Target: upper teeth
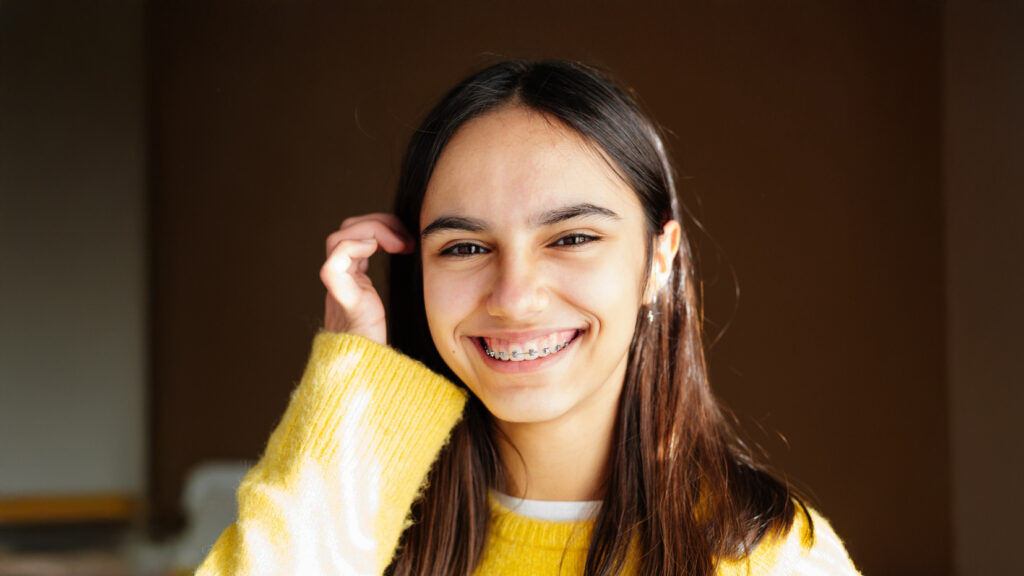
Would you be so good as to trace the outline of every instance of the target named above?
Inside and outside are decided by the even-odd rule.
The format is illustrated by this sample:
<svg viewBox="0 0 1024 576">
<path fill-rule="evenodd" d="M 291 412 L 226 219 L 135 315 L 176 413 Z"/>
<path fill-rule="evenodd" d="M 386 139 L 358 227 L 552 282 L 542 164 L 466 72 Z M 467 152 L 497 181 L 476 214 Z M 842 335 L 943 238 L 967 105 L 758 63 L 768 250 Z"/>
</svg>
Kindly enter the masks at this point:
<svg viewBox="0 0 1024 576">
<path fill-rule="evenodd" d="M 485 338 L 481 339 L 484 351 L 491 357 L 503 361 L 517 361 L 532 360 L 556 353 L 568 346 L 575 336 L 575 332 L 571 332 L 572 336 L 566 337 L 566 333 L 562 332 L 563 339 L 560 343 L 553 339 L 554 334 L 544 338 L 529 346 L 524 346 L 499 340 Z M 490 345 L 509 349 L 493 350 Z M 492 345 L 488 344 L 489 339 Z"/>
<path fill-rule="evenodd" d="M 510 353 L 505 351 L 495 352 L 485 346 L 485 351 L 490 357 L 502 360 L 519 361 L 537 359 L 535 358 L 544 357 L 552 353 L 551 347 L 546 347 L 539 351 L 535 349 L 531 349 L 525 352 L 514 350 Z M 566 341 L 555 346 L 554 352 L 559 352 L 570 343 Z"/>
</svg>

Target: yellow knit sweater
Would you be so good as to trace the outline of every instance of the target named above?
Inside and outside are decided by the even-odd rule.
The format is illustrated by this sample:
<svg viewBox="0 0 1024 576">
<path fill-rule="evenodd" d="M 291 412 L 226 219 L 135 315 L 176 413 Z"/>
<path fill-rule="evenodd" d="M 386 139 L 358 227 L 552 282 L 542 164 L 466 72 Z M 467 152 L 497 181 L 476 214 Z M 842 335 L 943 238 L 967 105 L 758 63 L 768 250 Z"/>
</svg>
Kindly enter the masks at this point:
<svg viewBox="0 0 1024 576">
<path fill-rule="evenodd" d="M 265 455 L 244 479 L 238 491 L 239 519 L 223 533 L 196 574 L 204 576 L 244 574 L 275 575 L 381 574 L 392 559 L 410 509 L 431 466 L 461 414 L 466 393 L 421 364 L 386 347 L 357 336 L 322 333 L 315 338 L 309 364 L 280 424 L 271 436 Z M 476 575 L 581 574 L 593 522 L 550 522 L 526 518 L 509 511 L 492 498 L 488 541 Z M 763 542 L 747 560 L 723 566 L 719 574 L 857 574 L 842 545 L 825 520 L 814 513 L 814 543 L 806 542 L 806 526 L 800 513 L 788 536 Z M 635 571 L 639 558 L 628 558 L 627 573 Z"/>
</svg>

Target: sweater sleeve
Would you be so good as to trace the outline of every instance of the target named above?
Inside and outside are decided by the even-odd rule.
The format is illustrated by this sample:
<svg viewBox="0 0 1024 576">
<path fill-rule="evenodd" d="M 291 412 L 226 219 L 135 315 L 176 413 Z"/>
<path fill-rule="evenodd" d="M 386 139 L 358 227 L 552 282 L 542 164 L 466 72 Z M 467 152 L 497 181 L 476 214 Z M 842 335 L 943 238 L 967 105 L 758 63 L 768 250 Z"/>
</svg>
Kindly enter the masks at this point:
<svg viewBox="0 0 1024 576">
<path fill-rule="evenodd" d="M 466 393 L 423 365 L 387 347 L 358 336 L 322 332 L 316 336 L 307 368 L 259 463 L 245 476 L 238 490 L 238 520 L 222 534 L 196 574 L 203 576 L 245 574 L 260 575 L 381 574 L 391 561 L 411 507 L 428 472 L 462 413 Z"/>
</svg>

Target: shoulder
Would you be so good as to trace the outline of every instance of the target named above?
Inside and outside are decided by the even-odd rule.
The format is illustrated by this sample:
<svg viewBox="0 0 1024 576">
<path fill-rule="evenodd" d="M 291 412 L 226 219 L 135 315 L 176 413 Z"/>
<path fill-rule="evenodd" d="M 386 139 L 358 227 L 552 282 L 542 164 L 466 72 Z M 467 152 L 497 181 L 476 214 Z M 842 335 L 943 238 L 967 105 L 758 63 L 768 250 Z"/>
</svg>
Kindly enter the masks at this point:
<svg viewBox="0 0 1024 576">
<path fill-rule="evenodd" d="M 719 571 L 721 576 L 758 575 L 834 575 L 855 576 L 859 575 L 842 542 L 826 518 L 815 510 L 798 505 L 792 525 L 785 534 L 766 536 L 750 555 L 743 559 L 724 564 Z"/>
</svg>

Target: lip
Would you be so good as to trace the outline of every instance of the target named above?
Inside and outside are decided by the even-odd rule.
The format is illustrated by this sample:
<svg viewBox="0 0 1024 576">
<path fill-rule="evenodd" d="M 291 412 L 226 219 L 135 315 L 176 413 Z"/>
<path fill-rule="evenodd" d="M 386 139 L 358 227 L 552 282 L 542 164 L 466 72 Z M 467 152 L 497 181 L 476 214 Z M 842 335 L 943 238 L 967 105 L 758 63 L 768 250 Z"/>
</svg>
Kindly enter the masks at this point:
<svg viewBox="0 0 1024 576">
<path fill-rule="evenodd" d="M 497 330 L 478 333 L 470 337 L 475 338 L 493 338 L 514 341 L 532 340 L 560 332 L 571 331 L 586 332 L 586 329 L 582 327 L 563 327 L 561 328 L 546 328 L 530 330 Z"/>
<path fill-rule="evenodd" d="M 516 362 L 510 361 L 503 361 L 490 357 L 485 351 L 481 342 L 481 337 L 498 338 L 512 340 L 520 339 L 525 340 L 544 336 L 561 330 L 508 331 L 496 332 L 469 337 L 474 347 L 477 351 L 482 361 L 490 368 L 497 372 L 508 374 L 518 374 L 539 371 L 559 362 L 574 353 L 578 341 L 586 334 L 586 330 L 576 328 L 579 333 L 573 338 L 568 347 L 557 353 L 533 360 L 528 360 Z"/>
</svg>

